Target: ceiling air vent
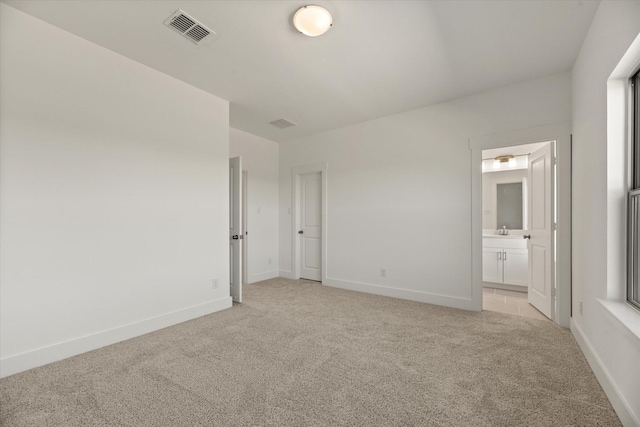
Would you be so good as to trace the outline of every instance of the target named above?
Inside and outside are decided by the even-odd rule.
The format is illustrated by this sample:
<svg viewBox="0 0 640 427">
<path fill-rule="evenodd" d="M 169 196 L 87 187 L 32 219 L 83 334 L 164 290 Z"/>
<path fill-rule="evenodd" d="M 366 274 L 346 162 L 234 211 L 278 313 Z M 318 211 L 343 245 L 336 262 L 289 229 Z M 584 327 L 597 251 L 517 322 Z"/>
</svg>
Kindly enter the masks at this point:
<svg viewBox="0 0 640 427">
<path fill-rule="evenodd" d="M 172 28 L 181 34 L 186 38 L 197 44 L 203 44 L 211 39 L 215 36 L 215 32 L 205 26 L 181 10 L 176 10 L 164 23 L 165 25 Z"/>
<path fill-rule="evenodd" d="M 298 126 L 296 124 L 284 118 L 283 118 L 269 122 L 271 124 L 278 128 L 282 129 L 294 126 Z"/>
</svg>

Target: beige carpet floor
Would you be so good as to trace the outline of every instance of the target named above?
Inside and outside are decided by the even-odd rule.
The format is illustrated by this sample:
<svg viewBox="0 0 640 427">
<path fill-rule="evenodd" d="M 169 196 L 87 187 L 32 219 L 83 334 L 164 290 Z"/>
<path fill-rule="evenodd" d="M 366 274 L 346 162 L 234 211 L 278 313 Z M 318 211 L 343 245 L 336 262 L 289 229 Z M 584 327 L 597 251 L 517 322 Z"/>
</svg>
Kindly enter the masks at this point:
<svg viewBox="0 0 640 427">
<path fill-rule="evenodd" d="M 265 425 L 286 426 L 618 426 L 619 421 L 570 333 L 548 322 L 493 312 L 476 313 L 335 289 L 312 282 L 274 279 L 245 287 L 245 302 L 233 308 L 0 380 L 0 425 L 7 426 L 249 426 Z"/>
</svg>

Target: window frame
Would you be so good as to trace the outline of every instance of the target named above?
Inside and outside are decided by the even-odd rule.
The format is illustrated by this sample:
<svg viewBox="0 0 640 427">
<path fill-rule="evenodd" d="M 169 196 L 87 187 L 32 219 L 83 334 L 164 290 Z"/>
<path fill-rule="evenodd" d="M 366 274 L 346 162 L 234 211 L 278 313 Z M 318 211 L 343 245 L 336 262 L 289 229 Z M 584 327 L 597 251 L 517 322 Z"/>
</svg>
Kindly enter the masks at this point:
<svg viewBox="0 0 640 427">
<path fill-rule="evenodd" d="M 628 258 L 627 297 L 627 302 L 640 311 L 640 258 L 638 254 L 640 250 L 640 68 L 633 75 L 630 79 L 631 95 L 631 101 L 629 104 L 631 108 L 630 121 L 630 129 L 632 161 L 631 187 L 628 194 L 628 207 L 627 211 L 628 227 L 627 237 L 628 241 L 628 247 L 627 254 Z"/>
</svg>

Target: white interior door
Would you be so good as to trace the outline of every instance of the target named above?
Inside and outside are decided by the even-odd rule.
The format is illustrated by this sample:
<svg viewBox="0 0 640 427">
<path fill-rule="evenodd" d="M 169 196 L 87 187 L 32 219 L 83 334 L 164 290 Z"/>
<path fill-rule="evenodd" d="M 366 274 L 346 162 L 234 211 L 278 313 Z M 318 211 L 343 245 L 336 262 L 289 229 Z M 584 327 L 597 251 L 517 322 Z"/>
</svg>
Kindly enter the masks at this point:
<svg viewBox="0 0 640 427">
<path fill-rule="evenodd" d="M 320 172 L 316 172 L 300 175 L 300 227 L 298 231 L 300 240 L 300 277 L 306 279 L 321 281 L 321 253 L 322 247 L 321 243 L 322 231 L 322 177 Z"/>
<path fill-rule="evenodd" d="M 242 261 L 242 276 L 241 280 L 242 284 L 248 283 L 248 239 L 249 241 L 247 224 L 248 218 L 248 214 L 247 210 L 248 204 L 248 173 L 245 169 L 242 174 L 242 227 L 244 238 L 242 241 L 242 254 L 243 252 Z"/>
<path fill-rule="evenodd" d="M 229 193 L 230 201 L 229 205 L 230 215 L 229 221 L 230 241 L 230 294 L 234 302 L 242 303 L 242 243 L 244 237 L 242 227 L 242 163 L 240 157 L 236 157 L 229 160 L 229 181 L 230 189 Z"/>
<path fill-rule="evenodd" d="M 554 186 L 553 143 L 549 143 L 530 155 L 529 159 L 530 163 L 528 173 L 529 189 L 528 193 L 529 201 L 528 206 L 529 228 L 525 236 L 529 236 L 528 250 L 529 260 L 528 301 L 547 317 L 552 318 L 554 299 L 554 276 L 553 214 L 554 210 L 552 193 Z"/>
</svg>

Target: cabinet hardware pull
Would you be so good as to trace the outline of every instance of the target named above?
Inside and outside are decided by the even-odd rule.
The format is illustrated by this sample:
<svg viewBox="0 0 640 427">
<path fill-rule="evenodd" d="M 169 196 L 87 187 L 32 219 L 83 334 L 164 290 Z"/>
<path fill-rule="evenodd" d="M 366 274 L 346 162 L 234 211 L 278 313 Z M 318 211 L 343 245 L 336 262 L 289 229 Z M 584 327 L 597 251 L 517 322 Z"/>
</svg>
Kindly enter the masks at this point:
<svg viewBox="0 0 640 427">
<path fill-rule="evenodd" d="M 498 256 L 498 260 L 502 260 L 502 252 L 498 252 L 497 254 Z"/>
<path fill-rule="evenodd" d="M 507 261 L 505 260 L 507 260 L 507 254 L 505 250 L 503 253 L 503 260 Z"/>
</svg>

